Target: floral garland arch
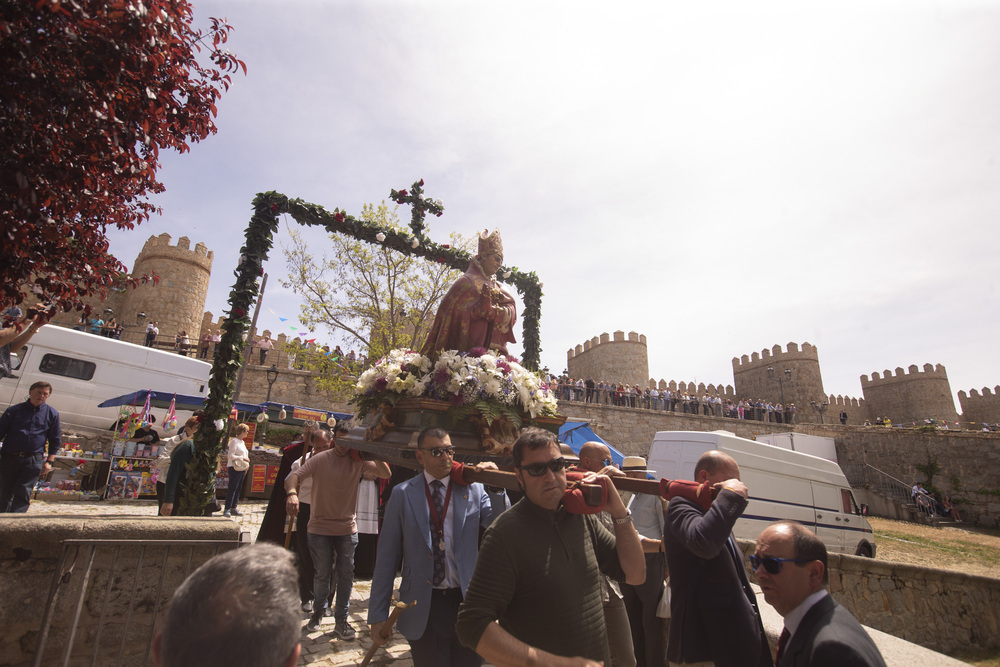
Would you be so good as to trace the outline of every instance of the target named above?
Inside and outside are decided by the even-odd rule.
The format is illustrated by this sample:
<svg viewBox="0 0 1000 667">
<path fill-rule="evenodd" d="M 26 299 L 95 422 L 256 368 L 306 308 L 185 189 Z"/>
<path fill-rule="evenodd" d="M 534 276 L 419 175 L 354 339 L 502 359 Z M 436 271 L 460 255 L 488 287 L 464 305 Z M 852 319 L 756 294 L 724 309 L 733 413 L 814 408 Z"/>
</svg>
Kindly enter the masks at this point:
<svg viewBox="0 0 1000 667">
<path fill-rule="evenodd" d="M 263 264 L 273 246 L 273 235 L 278 229 L 280 215 L 288 214 L 300 224 L 321 227 L 373 244 L 383 245 L 405 254 L 421 257 L 464 271 L 472 257 L 467 251 L 433 242 L 426 236 L 424 220 L 428 212 L 440 217 L 444 210 L 443 202 L 424 197 L 422 178 L 408 189 L 391 190 L 389 197 L 398 204 L 412 206 L 410 234 L 358 219 L 336 208 L 331 212 L 322 207 L 272 191 L 258 194 L 253 201 L 254 213 L 247 228 L 245 245 L 241 248 L 240 263 L 235 272 L 236 280 L 228 300 L 230 309 L 226 316 L 226 326 L 214 360 L 204 418 L 195 436 L 195 455 L 188 469 L 187 483 L 189 491 L 180 499 L 179 514 L 197 516 L 208 503 L 213 492 L 216 461 L 225 441 L 224 428 L 232 403 L 237 373 L 242 364 L 243 336 L 249 331 L 251 306 L 259 293 Z M 524 303 L 522 319 L 523 367 L 534 371 L 538 369 L 540 358 L 539 326 L 542 286 L 534 272 L 525 272 L 515 267 L 501 266 L 496 278 L 516 287 Z"/>
</svg>

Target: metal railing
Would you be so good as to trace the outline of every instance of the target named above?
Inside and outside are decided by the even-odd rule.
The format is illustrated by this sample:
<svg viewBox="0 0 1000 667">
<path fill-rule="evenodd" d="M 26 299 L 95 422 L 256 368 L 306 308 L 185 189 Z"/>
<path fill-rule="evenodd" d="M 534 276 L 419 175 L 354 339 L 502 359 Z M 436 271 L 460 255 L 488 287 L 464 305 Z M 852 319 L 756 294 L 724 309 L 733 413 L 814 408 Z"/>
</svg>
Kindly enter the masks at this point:
<svg viewBox="0 0 1000 667">
<path fill-rule="evenodd" d="M 934 516 L 934 504 L 926 505 L 919 504 L 914 501 L 911 486 L 884 472 L 867 463 L 855 463 L 851 464 L 842 464 L 841 468 L 852 487 L 863 487 L 895 503 L 908 510 L 929 518 Z"/>
<path fill-rule="evenodd" d="M 241 546 L 240 542 L 217 540 L 65 540 L 57 563 L 37 640 L 32 666 L 53 665 L 85 664 L 89 652 L 89 665 L 150 665 L 150 647 L 155 634 L 158 617 L 175 590 L 194 568 L 195 556 L 199 556 L 197 565 L 222 551 Z M 62 648 L 61 659 L 45 658 L 46 648 Z M 68 622 L 53 627 L 58 613 L 71 616 Z M 102 642 L 108 629 L 108 635 L 120 635 L 120 639 Z M 83 645 L 74 653 L 78 635 L 84 637 Z M 93 619 L 95 610 L 101 611 L 95 626 Z"/>
</svg>

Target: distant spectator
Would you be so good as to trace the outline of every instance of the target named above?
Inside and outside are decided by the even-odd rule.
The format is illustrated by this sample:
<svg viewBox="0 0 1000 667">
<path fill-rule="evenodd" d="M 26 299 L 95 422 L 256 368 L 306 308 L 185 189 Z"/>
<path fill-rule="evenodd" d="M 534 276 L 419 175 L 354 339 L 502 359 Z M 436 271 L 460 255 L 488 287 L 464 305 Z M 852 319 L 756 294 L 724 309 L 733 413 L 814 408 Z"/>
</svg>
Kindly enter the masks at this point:
<svg viewBox="0 0 1000 667">
<path fill-rule="evenodd" d="M 89 325 L 90 329 L 90 333 L 96 335 L 100 335 L 102 327 L 104 326 L 104 322 L 99 316 L 95 315 L 94 317 L 90 319 Z"/>
<path fill-rule="evenodd" d="M 259 353 L 259 364 L 263 366 L 266 362 L 267 353 L 273 348 L 273 343 L 266 334 L 258 343 Z"/>
<path fill-rule="evenodd" d="M 941 504 L 944 509 L 944 514 L 957 522 L 962 522 L 960 515 L 949 494 L 946 494 L 942 503 Z"/>
<path fill-rule="evenodd" d="M 153 662 L 158 667 L 216 667 L 220 665 L 238 665 L 242 667 L 292 667 L 297 664 L 301 650 L 301 624 L 296 591 L 296 572 L 291 553 L 275 545 L 258 544 L 232 550 L 212 558 L 190 575 L 175 592 L 168 608 L 163 629 L 154 639 L 151 647 Z"/>
<path fill-rule="evenodd" d="M 150 347 L 154 347 L 157 336 L 159 332 L 156 320 L 147 325 L 145 342 L 145 346 Z"/>
<path fill-rule="evenodd" d="M 200 336 L 199 351 L 199 358 L 203 359 L 207 358 L 209 349 L 211 345 L 211 333 L 207 330 Z"/>
</svg>

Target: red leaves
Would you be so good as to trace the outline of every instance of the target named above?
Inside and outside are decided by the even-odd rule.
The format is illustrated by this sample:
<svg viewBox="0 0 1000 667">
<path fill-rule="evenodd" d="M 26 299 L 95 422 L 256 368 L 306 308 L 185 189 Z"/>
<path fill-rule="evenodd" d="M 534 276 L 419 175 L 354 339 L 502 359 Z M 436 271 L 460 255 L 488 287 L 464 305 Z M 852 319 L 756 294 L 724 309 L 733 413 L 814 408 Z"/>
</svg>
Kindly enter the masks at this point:
<svg viewBox="0 0 1000 667">
<path fill-rule="evenodd" d="M 217 102 L 231 81 L 229 74 L 247 67 L 231 53 L 219 49 L 233 28 L 224 20 L 210 19 L 207 31 L 192 27 L 192 9 L 188 1 L 148 0 L 141 4 L 86 0 L 7 3 L 0 27 L 0 69 L 0 97 L 11 111 L 0 123 L 0 142 L 6 155 L 4 170 L 13 177 L 0 180 L 0 218 L 3 222 L 4 262 L 0 263 L 0 308 L 20 298 L 18 286 L 29 283 L 43 291 L 38 296 L 71 308 L 89 293 L 99 293 L 121 276 L 125 268 L 107 253 L 106 226 L 131 229 L 159 210 L 146 199 L 165 188 L 156 178 L 160 148 L 183 151 L 216 131 Z M 200 43 L 206 46 L 207 57 L 196 58 Z"/>
<path fill-rule="evenodd" d="M 336 212 L 333 217 L 338 222 L 344 222 L 345 218 L 343 214 L 339 212 Z"/>
</svg>

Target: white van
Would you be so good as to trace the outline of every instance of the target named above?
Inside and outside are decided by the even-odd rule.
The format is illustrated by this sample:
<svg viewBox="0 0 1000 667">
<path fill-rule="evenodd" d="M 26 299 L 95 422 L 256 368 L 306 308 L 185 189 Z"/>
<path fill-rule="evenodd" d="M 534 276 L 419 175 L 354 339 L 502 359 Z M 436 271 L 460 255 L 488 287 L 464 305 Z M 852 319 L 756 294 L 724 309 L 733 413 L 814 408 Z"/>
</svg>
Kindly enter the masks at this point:
<svg viewBox="0 0 1000 667">
<path fill-rule="evenodd" d="M 733 529 L 736 537 L 754 540 L 767 525 L 778 520 L 794 520 L 813 530 L 825 543 L 829 552 L 875 557 L 876 548 L 873 530 L 856 503 L 848 481 L 837 464 L 826 459 L 739 437 L 728 431 L 701 432 L 678 431 L 656 433 L 650 449 L 648 465 L 660 478 L 693 480 L 695 465 L 702 454 L 715 448 L 733 457 L 740 467 L 741 478 L 750 492 L 749 504 Z"/>
<path fill-rule="evenodd" d="M 164 351 L 53 325 L 45 325 L 39 329 L 22 350 L 12 350 L 13 376 L 0 379 L 0 410 L 27 399 L 29 388 L 36 381 L 46 381 L 52 385 L 53 391 L 47 402 L 59 412 L 61 423 L 103 429 L 111 427 L 118 418 L 120 408 L 97 408 L 98 404 L 108 399 L 138 390 L 147 389 L 201 397 L 207 396 L 211 365 L 203 361 Z"/>
</svg>

